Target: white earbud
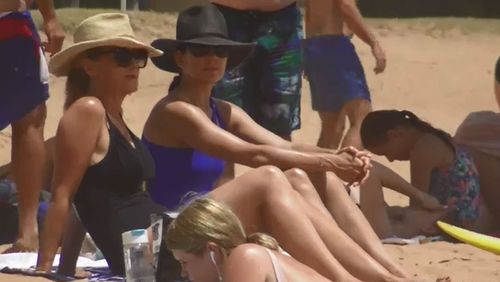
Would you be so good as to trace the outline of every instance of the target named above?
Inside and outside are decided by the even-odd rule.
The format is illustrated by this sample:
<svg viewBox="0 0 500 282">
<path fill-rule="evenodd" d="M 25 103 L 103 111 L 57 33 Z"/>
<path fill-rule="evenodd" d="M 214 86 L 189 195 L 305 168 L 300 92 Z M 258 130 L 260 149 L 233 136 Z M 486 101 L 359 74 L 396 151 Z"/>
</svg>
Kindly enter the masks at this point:
<svg viewBox="0 0 500 282">
<path fill-rule="evenodd" d="M 218 266 L 215 259 L 215 253 L 214 251 L 210 251 L 209 254 L 210 258 L 216 269 L 218 275 L 219 281 L 223 282 L 222 276 L 221 274 Z"/>
<path fill-rule="evenodd" d="M 209 254 L 210 257 L 212 262 L 216 265 L 215 257 L 215 253 L 214 251 L 210 251 Z"/>
</svg>

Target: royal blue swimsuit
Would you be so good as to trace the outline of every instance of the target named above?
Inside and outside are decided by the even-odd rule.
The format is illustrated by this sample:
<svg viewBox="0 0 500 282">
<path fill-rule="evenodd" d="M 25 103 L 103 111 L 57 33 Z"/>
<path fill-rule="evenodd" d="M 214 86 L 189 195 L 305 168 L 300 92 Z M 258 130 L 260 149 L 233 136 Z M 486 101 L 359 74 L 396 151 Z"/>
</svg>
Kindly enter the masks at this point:
<svg viewBox="0 0 500 282">
<path fill-rule="evenodd" d="M 175 210 L 181 203 L 182 198 L 189 192 L 195 192 L 199 194 L 203 194 L 207 193 L 213 189 L 216 181 L 221 175 L 224 169 L 225 161 L 215 158 L 195 149 L 160 146 L 152 143 L 143 136 L 142 140 L 150 152 L 154 159 L 156 172 L 154 179 L 150 181 L 148 186 L 150 194 L 155 201 L 170 210 Z M 214 99 L 210 99 L 210 105 L 212 112 L 211 120 L 220 127 L 224 128 L 223 122 L 220 116 Z"/>
</svg>

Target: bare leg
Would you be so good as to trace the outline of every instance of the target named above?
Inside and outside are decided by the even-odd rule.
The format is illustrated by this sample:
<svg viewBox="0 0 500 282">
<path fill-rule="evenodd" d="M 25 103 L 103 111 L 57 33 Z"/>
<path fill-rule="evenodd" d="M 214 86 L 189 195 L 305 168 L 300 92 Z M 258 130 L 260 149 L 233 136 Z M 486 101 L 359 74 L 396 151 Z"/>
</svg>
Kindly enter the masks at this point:
<svg viewBox="0 0 500 282">
<path fill-rule="evenodd" d="M 360 135 L 360 130 L 362 122 L 368 113 L 372 110 L 370 102 L 364 99 L 356 99 L 351 101 L 350 101 L 343 106 L 342 111 L 348 116 L 350 125 L 346 133 L 342 142 L 342 147 L 353 146 L 359 149 L 363 148 Z"/>
<path fill-rule="evenodd" d="M 263 231 L 270 233 L 297 259 L 309 265 L 326 277 L 338 281 L 340 277 L 345 278 L 347 274 L 343 266 L 360 278 L 369 281 L 395 281 L 396 279 L 357 245 L 336 225 L 334 221 L 312 206 L 308 205 L 300 195 L 292 189 L 286 178 L 279 169 L 271 167 L 263 167 L 245 174 L 232 182 L 218 188 L 212 193 L 213 197 L 229 205 L 241 219 L 248 232 Z M 338 258 L 342 265 L 335 259 L 332 253 Z M 260 210 L 260 214 L 255 214 L 256 210 Z"/>
<path fill-rule="evenodd" d="M 384 199 L 382 183 L 378 175 L 372 172 L 360 189 L 360 204 L 362 212 L 371 225 L 376 234 L 382 239 L 391 237 L 395 235 L 387 210 L 387 206 Z"/>
<path fill-rule="evenodd" d="M 43 132 L 46 114 L 46 108 L 45 104 L 41 104 L 20 120 L 12 124 L 12 160 L 14 181 L 17 187 L 19 198 L 19 238 L 10 249 L 5 252 L 36 251 L 38 247 L 38 238 L 37 215 L 39 196 L 44 180 L 44 167 L 46 155 Z"/>
<path fill-rule="evenodd" d="M 384 248 L 377 235 L 371 227 L 369 222 L 365 217 L 362 212 L 350 198 L 341 180 L 332 173 L 310 174 L 315 185 L 326 207 L 330 212 L 335 220 L 343 231 L 373 258 L 390 272 L 399 277 L 408 277 L 400 265 L 395 263 Z M 381 210 L 385 213 L 385 203 Z"/>
<path fill-rule="evenodd" d="M 306 202 L 322 212 L 325 215 L 333 219 L 332 215 L 326 208 L 319 195 L 309 178 L 306 172 L 302 170 L 294 168 L 286 171 L 285 174 L 292 187 L 296 191 L 303 197 Z"/>
<path fill-rule="evenodd" d="M 258 231 L 270 232 L 294 257 L 310 266 L 326 277 L 336 281 L 356 281 L 333 256 L 323 242 L 308 219 L 297 207 L 294 192 L 280 170 L 271 166 L 266 166 L 252 170 L 217 188 L 211 192 L 211 196 L 215 199 L 225 203 L 233 209 L 240 219 L 246 230 L 250 234 Z"/>
<path fill-rule="evenodd" d="M 345 127 L 345 114 L 338 112 L 319 112 L 319 116 L 321 120 L 321 129 L 319 138 L 317 144 L 318 147 L 328 148 L 333 149 L 337 149 L 342 139 Z"/>
</svg>

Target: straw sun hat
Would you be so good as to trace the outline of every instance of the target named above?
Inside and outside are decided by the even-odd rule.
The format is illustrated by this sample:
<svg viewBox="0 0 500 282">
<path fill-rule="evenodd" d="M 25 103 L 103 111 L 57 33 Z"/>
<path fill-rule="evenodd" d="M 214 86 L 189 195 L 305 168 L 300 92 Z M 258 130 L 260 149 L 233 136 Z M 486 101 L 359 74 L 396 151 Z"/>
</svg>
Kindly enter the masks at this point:
<svg viewBox="0 0 500 282">
<path fill-rule="evenodd" d="M 75 58 L 83 52 L 96 47 L 107 46 L 112 46 L 128 48 L 141 48 L 147 50 L 149 57 L 161 56 L 163 52 L 139 41 L 135 38 L 128 15 L 117 13 L 103 13 L 88 18 L 82 21 L 77 27 L 74 33 L 74 43 L 70 46 L 59 52 L 53 56 L 49 63 L 49 71 L 56 76 L 66 76 L 72 65 Z"/>
</svg>

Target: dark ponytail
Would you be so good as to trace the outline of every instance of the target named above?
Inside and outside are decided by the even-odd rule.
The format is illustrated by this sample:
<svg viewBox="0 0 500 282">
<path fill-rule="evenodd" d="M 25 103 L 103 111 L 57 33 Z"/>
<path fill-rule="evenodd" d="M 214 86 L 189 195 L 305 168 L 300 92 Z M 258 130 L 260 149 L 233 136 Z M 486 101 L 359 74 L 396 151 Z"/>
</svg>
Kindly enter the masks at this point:
<svg viewBox="0 0 500 282">
<path fill-rule="evenodd" d="M 383 143 L 387 142 L 387 132 L 390 130 L 400 126 L 405 127 L 414 127 L 424 132 L 433 134 L 447 144 L 455 152 L 455 145 L 450 135 L 444 131 L 436 128 L 416 116 L 413 112 L 405 110 L 401 111 L 393 110 L 382 110 L 372 112 L 367 115 L 362 123 L 360 133 L 363 145 L 363 146 L 367 148 L 383 144 Z"/>
<path fill-rule="evenodd" d="M 404 118 L 408 118 L 410 122 L 410 124 L 424 132 L 430 133 L 434 135 L 440 139 L 446 144 L 454 151 L 455 151 L 455 146 L 451 136 L 446 132 L 440 129 L 434 127 L 429 123 L 424 121 L 419 118 L 412 112 L 405 110 L 404 110 L 400 113 L 406 117 Z"/>
</svg>

